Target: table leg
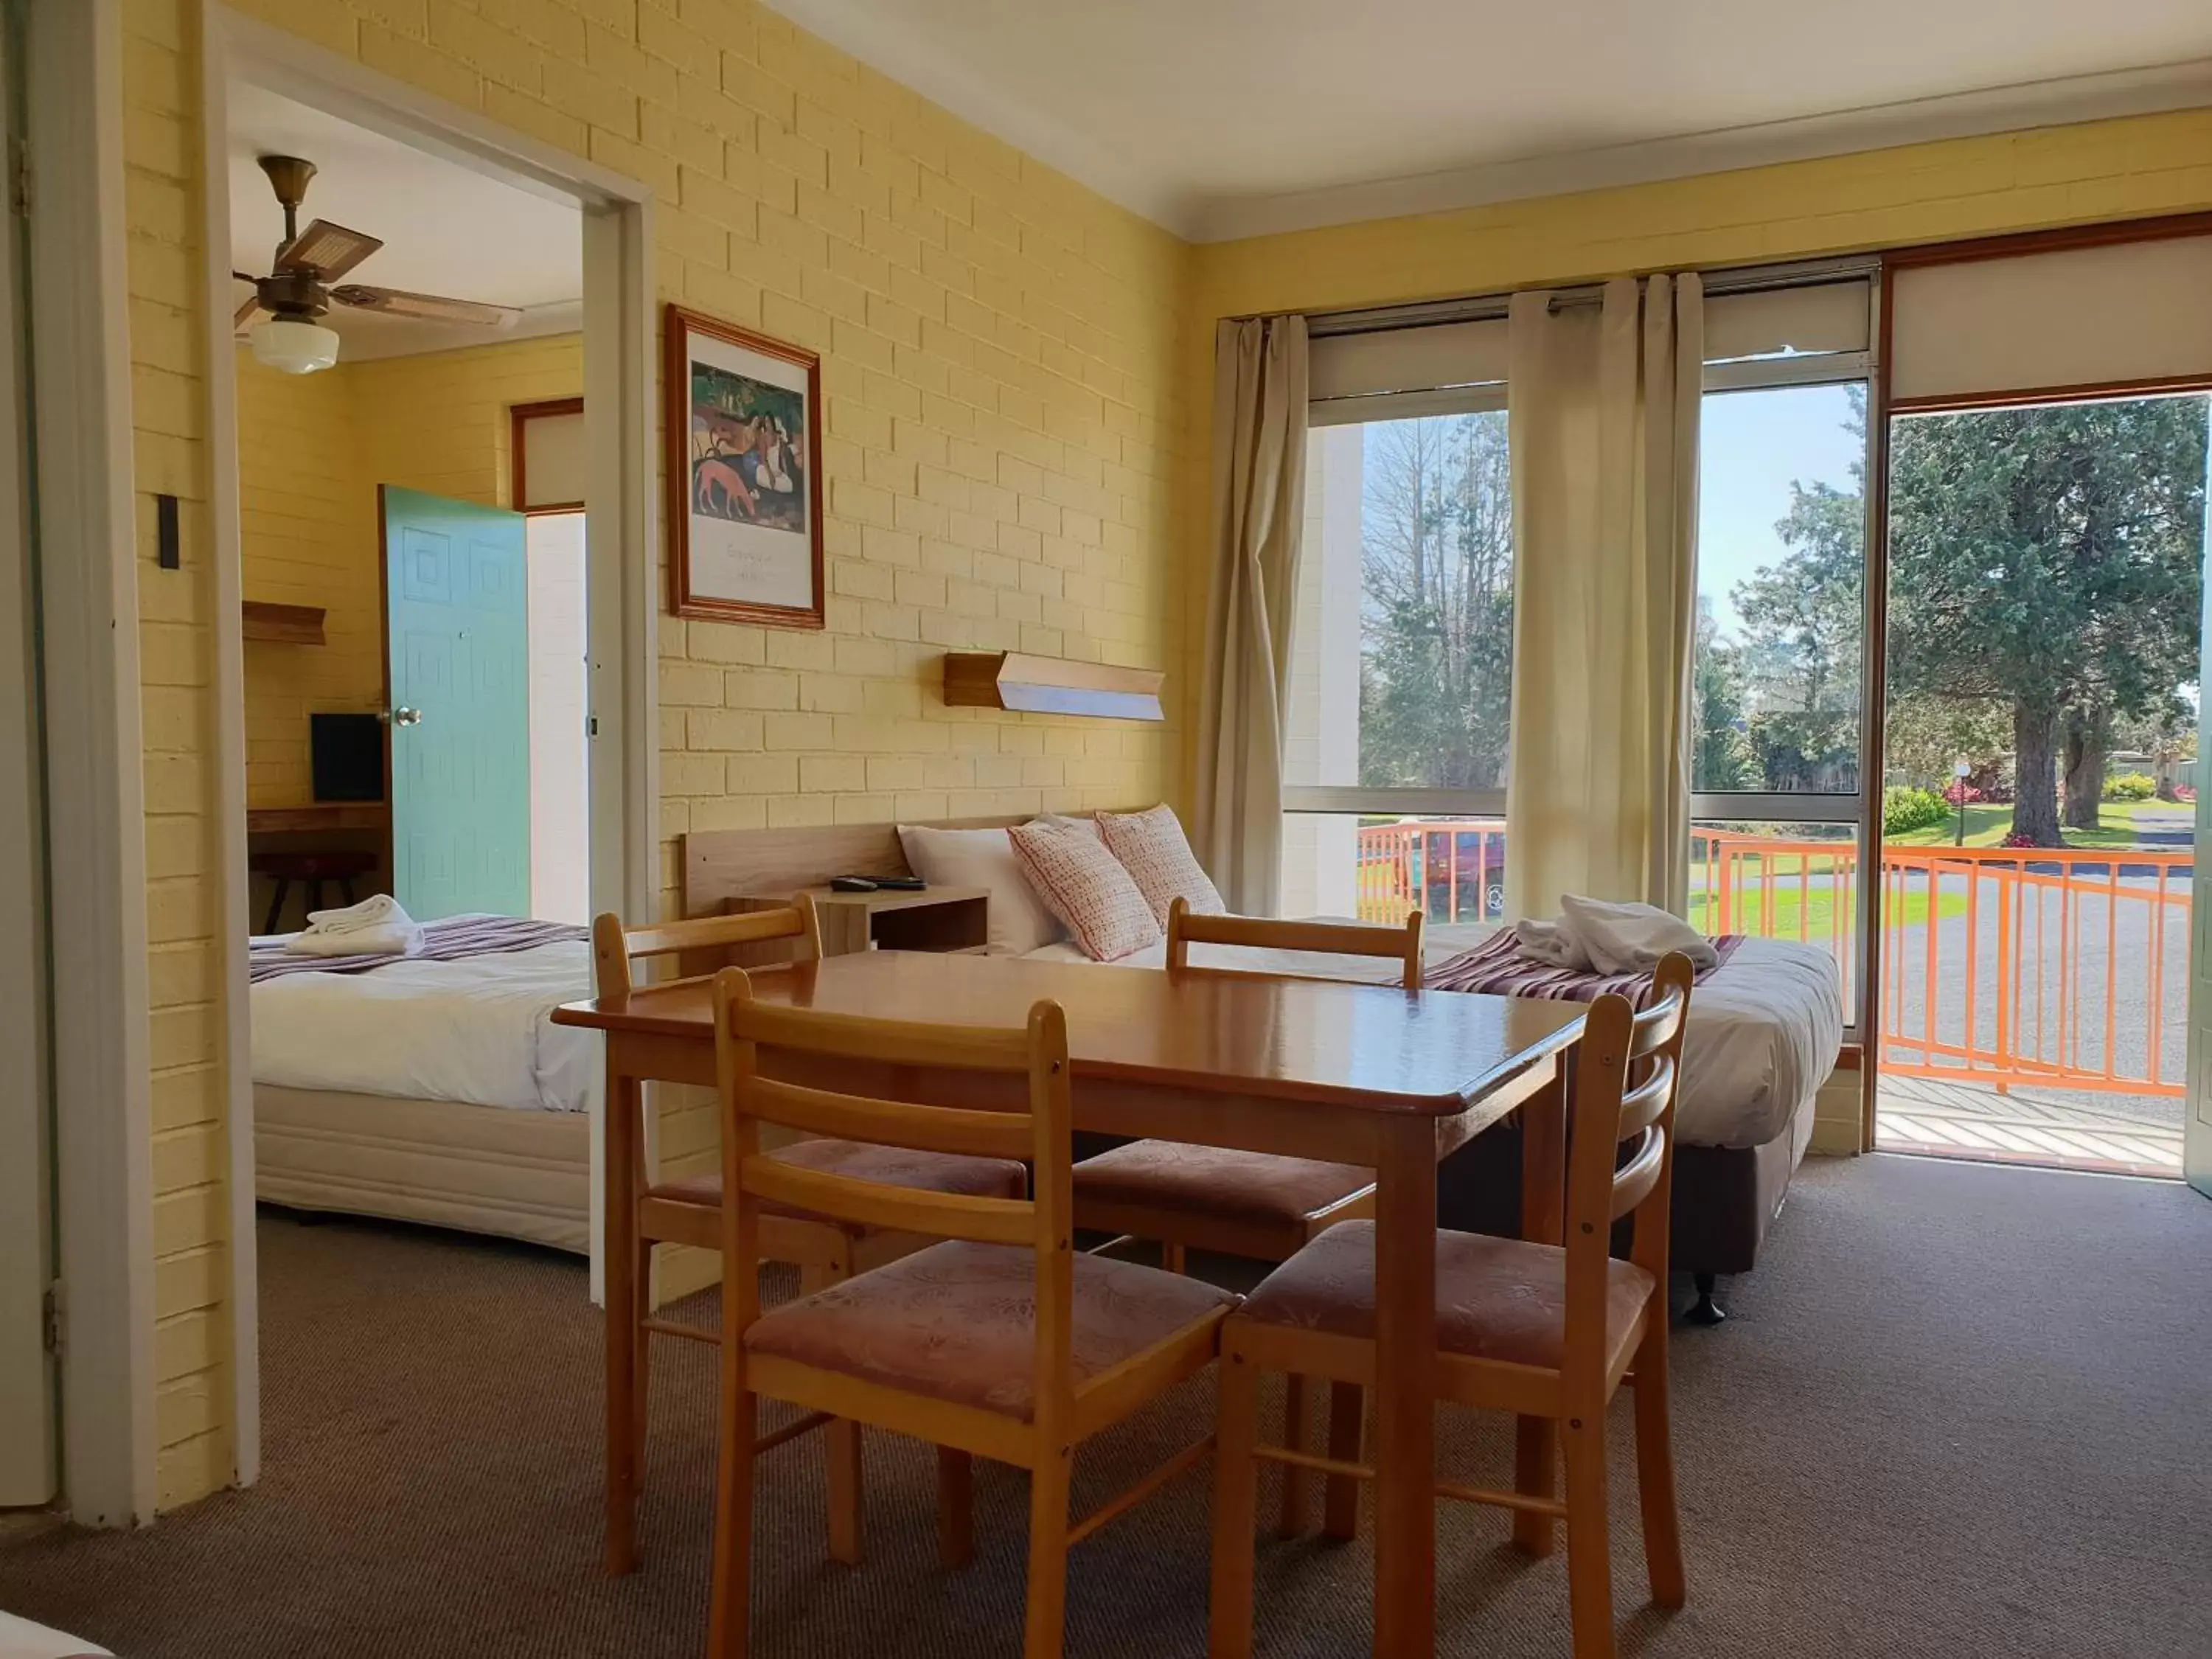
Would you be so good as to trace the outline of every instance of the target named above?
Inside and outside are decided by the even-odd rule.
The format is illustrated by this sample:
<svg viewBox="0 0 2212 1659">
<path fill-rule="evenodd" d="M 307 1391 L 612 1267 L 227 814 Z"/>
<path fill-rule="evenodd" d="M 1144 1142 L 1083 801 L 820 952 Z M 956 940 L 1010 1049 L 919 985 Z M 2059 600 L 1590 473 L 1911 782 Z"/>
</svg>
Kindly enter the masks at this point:
<svg viewBox="0 0 2212 1659">
<path fill-rule="evenodd" d="M 1564 1223 L 1565 1139 L 1565 1085 L 1563 1068 L 1547 1087 L 1522 1108 L 1522 1237 L 1530 1241 L 1556 1244 L 1562 1243 Z M 1552 1419 L 1523 1416 L 1516 1420 L 1516 1490 L 1522 1494 L 1548 1498 L 1554 1492 L 1558 1455 L 1556 1425 Z M 1523 1510 L 1516 1512 L 1513 1524 L 1515 1545 L 1529 1555 L 1549 1555 L 1555 1547 L 1556 1528 L 1551 1517 Z"/>
<path fill-rule="evenodd" d="M 641 1286 L 635 1283 L 635 1189 L 641 1094 L 639 1079 L 617 1073 L 611 1051 L 618 1039 L 611 1036 L 605 1097 L 604 1239 L 605 1362 L 606 1563 L 610 1575 L 627 1574 L 635 1565 L 635 1504 L 636 1486 L 636 1436 L 635 1430 L 633 1331 Z"/>
<path fill-rule="evenodd" d="M 1383 1126 L 1377 1164 L 1377 1406 L 1374 1652 L 1396 1659 L 1421 1659 L 1435 1651 L 1434 1445 L 1437 1163 L 1435 1124 L 1426 1117 L 1409 1115 Z"/>
</svg>

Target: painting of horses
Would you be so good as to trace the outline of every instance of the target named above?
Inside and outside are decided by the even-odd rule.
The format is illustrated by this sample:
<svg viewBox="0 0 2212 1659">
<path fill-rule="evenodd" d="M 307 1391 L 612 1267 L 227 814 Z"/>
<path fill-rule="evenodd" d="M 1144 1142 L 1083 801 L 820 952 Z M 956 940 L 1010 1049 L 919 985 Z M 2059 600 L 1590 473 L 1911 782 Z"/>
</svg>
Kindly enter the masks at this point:
<svg viewBox="0 0 2212 1659">
<path fill-rule="evenodd" d="M 671 305 L 667 309 L 666 418 L 673 610 L 677 614 L 798 627 L 823 626 L 819 362 L 815 354 Z"/>
</svg>

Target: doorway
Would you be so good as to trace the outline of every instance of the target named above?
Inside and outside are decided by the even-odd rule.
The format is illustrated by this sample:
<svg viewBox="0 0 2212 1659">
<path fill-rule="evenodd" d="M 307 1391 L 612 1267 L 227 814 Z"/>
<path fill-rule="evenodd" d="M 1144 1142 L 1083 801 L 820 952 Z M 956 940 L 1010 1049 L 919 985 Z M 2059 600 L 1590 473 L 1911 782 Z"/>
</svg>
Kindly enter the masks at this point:
<svg viewBox="0 0 2212 1659">
<path fill-rule="evenodd" d="M 2212 397 L 2188 392 L 1898 415 L 1890 426 L 1883 945 L 1885 1015 L 1875 1142 L 1881 1149 L 2177 1178 L 2183 1170 L 2208 424 Z"/>
</svg>

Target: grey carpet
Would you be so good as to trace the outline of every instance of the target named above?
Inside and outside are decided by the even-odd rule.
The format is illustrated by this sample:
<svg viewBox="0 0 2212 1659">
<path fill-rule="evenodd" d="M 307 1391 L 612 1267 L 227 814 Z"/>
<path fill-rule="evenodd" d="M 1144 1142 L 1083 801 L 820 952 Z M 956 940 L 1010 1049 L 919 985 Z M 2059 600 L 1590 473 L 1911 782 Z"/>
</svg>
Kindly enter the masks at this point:
<svg viewBox="0 0 2212 1659">
<path fill-rule="evenodd" d="M 1758 1272 L 1734 1285 L 1729 1326 L 1679 1332 L 1676 1430 L 1692 1602 L 1672 1619 L 1645 1607 L 1623 1412 L 1616 1414 L 1616 1585 L 1625 1655 L 1719 1659 L 1852 1654 L 2204 1659 L 2211 1652 L 2212 1206 L 2178 1186 L 1881 1157 L 1807 1168 Z M 256 1490 L 216 1497 L 137 1535 L 51 1532 L 0 1557 L 0 1606 L 149 1659 L 426 1655 L 690 1659 L 702 1645 L 710 1468 L 711 1351 L 662 1344 L 640 1572 L 619 1583 L 599 1576 L 599 1330 L 572 1260 L 432 1232 L 268 1218 L 262 1224 L 266 1474 Z M 868 1562 L 855 1571 L 823 1561 L 819 1455 L 805 1442 L 767 1461 L 755 1651 L 764 1656 L 1007 1656 L 1019 1651 L 1024 1477 L 1001 1468 L 978 1472 L 979 1559 L 957 1577 L 936 1570 L 928 1454 L 908 1443 L 872 1437 Z M 1076 1659 L 1166 1659 L 1204 1652 L 1207 1483 L 1192 1476 L 1077 1549 L 1072 1570 L 1068 1651 Z M 1440 1505 L 1442 1651 L 1567 1656 L 1564 1557 L 1530 1564 L 1504 1545 L 1504 1516 Z M 1261 1544 L 1260 1651 L 1338 1659 L 1368 1645 L 1366 1547 Z M 1201 1381 L 1085 1454 L 1081 1480 L 1093 1499 L 1207 1422 L 1211 1385 Z M 1451 1467 L 1492 1480 L 1508 1468 L 1509 1437 L 1493 1422 L 1450 1414 L 1442 1431 Z"/>
</svg>

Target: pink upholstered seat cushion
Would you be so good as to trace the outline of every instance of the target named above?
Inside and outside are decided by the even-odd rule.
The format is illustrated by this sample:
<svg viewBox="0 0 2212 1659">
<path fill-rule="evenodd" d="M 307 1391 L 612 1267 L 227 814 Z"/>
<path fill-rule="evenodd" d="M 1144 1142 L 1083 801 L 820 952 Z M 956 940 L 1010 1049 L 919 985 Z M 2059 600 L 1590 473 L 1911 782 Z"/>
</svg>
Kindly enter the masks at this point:
<svg viewBox="0 0 2212 1659">
<path fill-rule="evenodd" d="M 812 1139 L 794 1143 L 769 1154 L 775 1162 L 881 1184 L 960 1195 L 1021 1199 L 1027 1194 L 1026 1171 L 1019 1162 L 939 1153 L 835 1139 Z M 720 1170 L 660 1182 L 648 1188 L 648 1196 L 719 1208 L 723 1188 Z M 763 1201 L 763 1212 L 808 1216 L 806 1212 Z M 857 1235 L 866 1231 L 858 1224 L 810 1217 Z"/>
<path fill-rule="evenodd" d="M 1374 1172 L 1356 1166 L 1158 1140 L 1139 1140 L 1076 1164 L 1072 1173 L 1079 1225 L 1085 1204 L 1136 1205 L 1163 1212 L 1209 1217 L 1246 1224 L 1301 1227 L 1307 1218 L 1373 1189 Z"/>
<path fill-rule="evenodd" d="M 1194 915 L 1220 915 L 1226 909 L 1218 890 L 1195 858 L 1179 820 L 1171 807 L 1164 804 L 1138 814 L 1099 813 L 1097 819 L 1098 833 L 1107 848 L 1127 870 L 1146 899 L 1160 927 L 1165 928 L 1172 900 L 1182 896 Z"/>
<path fill-rule="evenodd" d="M 1443 1353 L 1552 1369 L 1561 1363 L 1565 1313 L 1565 1252 L 1556 1246 L 1441 1230 L 1436 1240 L 1437 1346 Z M 1264 1323 L 1373 1340 L 1375 1334 L 1375 1223 L 1355 1219 L 1329 1228 L 1268 1276 L 1244 1304 L 1241 1316 Z M 1607 1261 L 1607 1353 L 1609 1362 L 1638 1334 L 1635 1319 L 1655 1288 L 1653 1276 L 1631 1262 Z"/>
<path fill-rule="evenodd" d="M 946 1242 L 775 1309 L 747 1332 L 747 1349 L 880 1385 L 1029 1422 L 1035 1416 L 1035 1254 L 1027 1249 Z M 1237 1296 L 1205 1282 L 1126 1261 L 1078 1254 L 1073 1259 L 1073 1368 L 1076 1387 L 1195 1326 L 1212 1324 L 1236 1305 Z"/>
<path fill-rule="evenodd" d="M 1116 961 L 1159 940 L 1162 930 L 1146 899 L 1132 878 L 1090 826 L 1074 820 L 1039 818 L 1008 830 L 1016 856 L 1046 907 L 1066 927 L 1079 947 L 1095 960 Z"/>
</svg>

